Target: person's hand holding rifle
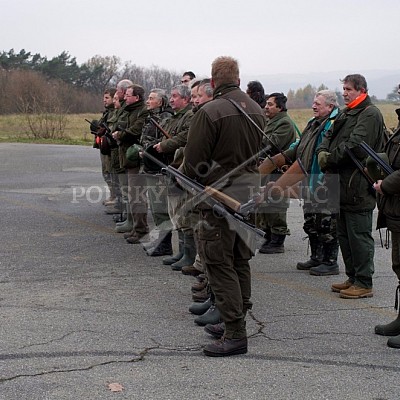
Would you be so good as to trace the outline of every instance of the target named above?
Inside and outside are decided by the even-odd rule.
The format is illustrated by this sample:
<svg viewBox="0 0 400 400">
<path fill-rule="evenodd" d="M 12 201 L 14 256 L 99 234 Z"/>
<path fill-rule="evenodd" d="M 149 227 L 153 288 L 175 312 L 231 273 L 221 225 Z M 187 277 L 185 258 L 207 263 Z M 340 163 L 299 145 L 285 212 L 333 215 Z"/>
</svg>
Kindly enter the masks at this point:
<svg viewBox="0 0 400 400">
<path fill-rule="evenodd" d="M 153 118 L 150 118 L 150 122 L 154 124 L 157 129 L 168 139 L 172 138 L 172 137 L 168 132 L 164 130 L 160 124 Z M 160 142 L 154 145 L 153 146 L 158 153 L 162 153 L 163 152 Z"/>
</svg>

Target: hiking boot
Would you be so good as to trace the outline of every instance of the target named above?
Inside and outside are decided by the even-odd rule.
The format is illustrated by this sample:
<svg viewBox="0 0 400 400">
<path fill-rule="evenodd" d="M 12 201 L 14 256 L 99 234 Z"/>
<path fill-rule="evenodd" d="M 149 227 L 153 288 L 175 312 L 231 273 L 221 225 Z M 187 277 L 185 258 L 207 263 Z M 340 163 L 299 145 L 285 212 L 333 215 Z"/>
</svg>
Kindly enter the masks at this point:
<svg viewBox="0 0 400 400">
<path fill-rule="evenodd" d="M 192 294 L 192 298 L 194 302 L 203 302 L 207 300 L 210 297 L 208 292 L 207 288 L 203 289 L 203 290 Z"/>
<path fill-rule="evenodd" d="M 308 261 L 304 262 L 298 262 L 296 266 L 297 270 L 309 270 L 313 267 L 319 266 L 321 264 L 322 260 L 322 249 L 323 245 L 318 236 L 319 235 L 309 234 L 309 243 L 311 251 L 310 259 Z"/>
<path fill-rule="evenodd" d="M 341 290 L 340 293 L 340 297 L 342 298 L 351 299 L 355 299 L 373 297 L 373 295 L 372 288 L 365 288 L 357 286 L 353 284 L 352 286 L 347 289 Z"/>
<path fill-rule="evenodd" d="M 198 325 L 200 326 L 204 326 L 210 324 L 212 325 L 217 324 L 221 322 L 221 316 L 219 311 L 215 304 L 211 305 L 209 309 L 203 314 L 196 318 L 195 318 L 194 322 Z"/>
<path fill-rule="evenodd" d="M 205 332 L 206 332 L 215 338 L 219 339 L 220 337 L 221 339 L 224 334 L 225 330 L 225 323 L 223 322 L 216 324 L 209 324 L 204 327 Z"/>
<path fill-rule="evenodd" d="M 173 254 L 172 244 L 170 243 L 160 243 L 159 245 L 154 248 L 151 248 L 146 251 L 147 255 L 153 257 L 164 256 Z"/>
<path fill-rule="evenodd" d="M 171 241 L 172 237 L 172 232 L 170 231 L 160 231 L 159 236 L 155 242 L 155 244 L 154 242 L 155 247 L 148 247 L 147 245 L 144 247 L 148 256 L 150 256 L 154 257 L 159 256 L 171 255 L 173 254 L 172 243 Z"/>
<path fill-rule="evenodd" d="M 126 239 L 127 243 L 133 244 L 137 244 L 141 243 L 141 239 L 148 234 L 146 233 L 135 232 L 134 234 Z"/>
<path fill-rule="evenodd" d="M 337 262 L 339 247 L 337 240 L 335 240 L 326 243 L 322 243 L 322 259 L 321 264 L 317 266 L 310 269 L 310 275 L 320 276 L 337 275 L 339 274 L 339 267 Z"/>
<path fill-rule="evenodd" d="M 319 260 L 315 260 L 311 258 L 308 261 L 304 262 L 298 262 L 296 266 L 297 269 L 300 270 L 309 270 L 313 267 L 316 267 L 320 265 L 321 263 L 321 261 Z"/>
<path fill-rule="evenodd" d="M 201 272 L 192 265 L 190 266 L 188 266 L 182 267 L 182 271 L 181 269 L 182 274 L 186 275 L 197 276 L 201 274 Z"/>
<path fill-rule="evenodd" d="M 388 346 L 392 348 L 400 348 L 400 335 L 392 337 L 388 340 L 387 345 Z"/>
<path fill-rule="evenodd" d="M 342 290 L 344 290 L 350 288 L 353 284 L 354 283 L 349 280 L 344 281 L 346 282 L 333 284 L 331 286 L 331 290 L 338 293 Z"/>
<path fill-rule="evenodd" d="M 284 253 L 284 243 L 286 236 L 287 235 L 283 235 L 271 234 L 271 240 L 267 245 L 263 244 L 259 250 L 260 253 L 265 254 L 273 254 Z"/>
<path fill-rule="evenodd" d="M 210 298 L 208 298 L 205 302 L 201 303 L 194 303 L 189 307 L 189 311 L 193 314 L 198 315 L 202 315 L 211 307 L 212 303 Z"/>
<path fill-rule="evenodd" d="M 198 282 L 192 285 L 191 290 L 192 292 L 196 292 L 204 290 L 207 286 L 208 284 L 208 280 L 205 280 L 201 282 Z"/>
<path fill-rule="evenodd" d="M 339 273 L 339 267 L 337 263 L 335 263 L 331 265 L 323 263 L 319 265 L 311 268 L 310 269 L 309 271 L 310 275 L 319 276 L 338 275 Z"/>
<path fill-rule="evenodd" d="M 239 339 L 234 339 L 222 338 L 219 340 L 205 346 L 203 352 L 206 356 L 215 357 L 222 357 L 248 353 L 248 341 L 246 337 Z"/>
</svg>

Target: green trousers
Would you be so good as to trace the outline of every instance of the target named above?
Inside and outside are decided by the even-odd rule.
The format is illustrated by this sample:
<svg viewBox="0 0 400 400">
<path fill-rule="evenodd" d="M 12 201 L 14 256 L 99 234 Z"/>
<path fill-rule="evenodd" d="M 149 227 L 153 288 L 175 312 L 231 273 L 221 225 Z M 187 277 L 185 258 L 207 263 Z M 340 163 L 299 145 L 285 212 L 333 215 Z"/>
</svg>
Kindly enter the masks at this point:
<svg viewBox="0 0 400 400">
<path fill-rule="evenodd" d="M 339 244 L 345 265 L 345 272 L 351 282 L 360 287 L 367 288 L 372 288 L 372 278 L 374 271 L 374 240 L 372 236 L 372 211 L 360 212 L 349 212 L 341 209 L 337 222 L 337 229 Z"/>
<path fill-rule="evenodd" d="M 167 189 L 165 181 L 165 177 L 161 175 L 147 175 L 147 191 L 151 213 L 152 213 L 152 217 L 155 224 L 160 230 L 168 231 L 173 229 L 173 226 L 170 217 L 168 213 L 168 206 Z"/>
<path fill-rule="evenodd" d="M 199 223 L 196 227 L 196 232 L 198 239 L 200 257 L 206 269 L 210 285 L 215 295 L 215 301 L 225 325 L 225 338 L 243 338 L 246 334 L 245 317 L 247 310 L 251 309 L 252 304 L 250 300 L 251 294 L 251 277 L 249 261 L 253 254 L 249 246 L 247 238 L 241 237 L 236 230 L 231 228 L 225 219 L 215 216 L 211 210 L 201 210 Z"/>
</svg>

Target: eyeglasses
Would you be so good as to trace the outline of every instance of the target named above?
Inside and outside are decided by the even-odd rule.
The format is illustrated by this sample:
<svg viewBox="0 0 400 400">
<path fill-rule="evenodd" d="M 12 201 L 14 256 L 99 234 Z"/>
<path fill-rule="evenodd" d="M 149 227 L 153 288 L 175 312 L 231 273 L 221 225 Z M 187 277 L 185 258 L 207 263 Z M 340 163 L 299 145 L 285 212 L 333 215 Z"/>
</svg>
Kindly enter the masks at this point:
<svg viewBox="0 0 400 400">
<path fill-rule="evenodd" d="M 181 80 L 182 85 L 183 83 L 187 83 L 191 81 L 188 79 L 184 79 L 186 80 Z"/>
</svg>

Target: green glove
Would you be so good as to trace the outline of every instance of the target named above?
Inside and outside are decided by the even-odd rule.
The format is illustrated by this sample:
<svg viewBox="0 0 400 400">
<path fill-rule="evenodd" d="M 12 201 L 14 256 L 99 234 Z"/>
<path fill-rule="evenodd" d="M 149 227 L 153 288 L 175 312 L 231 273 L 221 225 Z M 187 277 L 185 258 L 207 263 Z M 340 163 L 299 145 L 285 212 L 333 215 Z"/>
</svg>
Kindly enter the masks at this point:
<svg viewBox="0 0 400 400">
<path fill-rule="evenodd" d="M 321 151 L 318 155 L 318 163 L 322 171 L 323 171 L 326 169 L 328 162 L 328 157 L 332 154 L 326 151 Z"/>
</svg>

